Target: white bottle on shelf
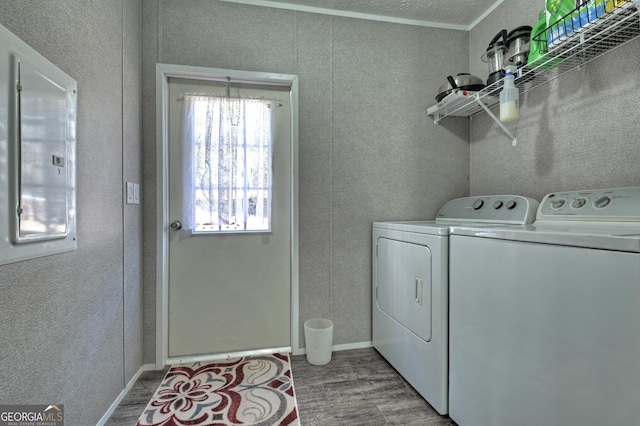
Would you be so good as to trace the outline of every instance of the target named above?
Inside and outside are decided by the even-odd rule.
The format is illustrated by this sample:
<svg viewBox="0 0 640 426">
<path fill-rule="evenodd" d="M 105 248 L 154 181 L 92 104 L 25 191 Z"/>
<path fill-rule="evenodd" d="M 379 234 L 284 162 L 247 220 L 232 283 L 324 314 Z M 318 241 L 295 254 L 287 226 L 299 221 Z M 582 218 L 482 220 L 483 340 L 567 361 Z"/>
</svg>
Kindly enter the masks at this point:
<svg viewBox="0 0 640 426">
<path fill-rule="evenodd" d="M 508 66 L 506 69 L 506 74 L 504 78 L 503 89 L 500 94 L 500 120 L 503 122 L 510 122 L 519 119 L 519 91 L 517 87 L 515 87 L 515 79 L 514 74 L 516 67 L 514 66 Z"/>
</svg>

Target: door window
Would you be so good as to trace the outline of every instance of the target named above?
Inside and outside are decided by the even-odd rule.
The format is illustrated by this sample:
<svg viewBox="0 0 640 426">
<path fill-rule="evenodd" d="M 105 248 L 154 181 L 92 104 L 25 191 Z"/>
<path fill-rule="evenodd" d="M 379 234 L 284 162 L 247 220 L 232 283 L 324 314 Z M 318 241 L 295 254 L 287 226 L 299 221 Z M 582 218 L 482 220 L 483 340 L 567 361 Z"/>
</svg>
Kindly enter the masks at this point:
<svg viewBox="0 0 640 426">
<path fill-rule="evenodd" d="M 273 101 L 261 99 L 248 99 L 185 94 L 183 106 L 182 140 L 183 154 L 190 164 L 184 170 L 184 217 L 191 221 L 192 232 L 197 234 L 245 232 L 271 232 L 272 186 L 272 126 L 276 109 Z"/>
</svg>

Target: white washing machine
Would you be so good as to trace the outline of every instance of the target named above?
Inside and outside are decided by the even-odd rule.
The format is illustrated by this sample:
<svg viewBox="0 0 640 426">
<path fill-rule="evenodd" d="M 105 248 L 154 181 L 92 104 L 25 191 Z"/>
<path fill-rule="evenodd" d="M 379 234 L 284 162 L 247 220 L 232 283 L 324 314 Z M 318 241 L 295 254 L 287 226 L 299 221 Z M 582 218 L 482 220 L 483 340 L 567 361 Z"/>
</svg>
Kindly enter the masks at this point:
<svg viewBox="0 0 640 426">
<path fill-rule="evenodd" d="M 452 227 L 450 241 L 450 417 L 461 426 L 538 426 L 542 425 L 625 426 L 640 424 L 640 188 L 551 193 L 543 199 L 534 224 L 524 229 L 461 227 Z"/>
<path fill-rule="evenodd" d="M 373 295 L 372 299 L 373 345 L 404 378 L 441 414 L 448 413 L 448 319 L 449 229 L 452 224 L 473 223 L 489 226 L 493 224 L 520 224 L 533 222 L 538 202 L 526 197 L 505 195 L 499 196 L 469 197 L 451 200 L 441 208 L 435 221 L 411 222 L 377 222 L 373 224 L 373 262 L 372 279 Z"/>
</svg>

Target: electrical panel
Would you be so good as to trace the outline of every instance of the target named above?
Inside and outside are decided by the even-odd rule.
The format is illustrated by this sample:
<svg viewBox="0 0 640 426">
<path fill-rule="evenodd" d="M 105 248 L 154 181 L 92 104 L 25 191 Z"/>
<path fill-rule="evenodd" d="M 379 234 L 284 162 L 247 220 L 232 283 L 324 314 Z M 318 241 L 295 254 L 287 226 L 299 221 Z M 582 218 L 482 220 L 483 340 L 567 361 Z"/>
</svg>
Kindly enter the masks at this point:
<svg viewBox="0 0 640 426">
<path fill-rule="evenodd" d="M 8 263 L 77 249 L 76 222 L 76 127 L 77 82 L 5 28 L 0 25 L 0 264 Z"/>
</svg>

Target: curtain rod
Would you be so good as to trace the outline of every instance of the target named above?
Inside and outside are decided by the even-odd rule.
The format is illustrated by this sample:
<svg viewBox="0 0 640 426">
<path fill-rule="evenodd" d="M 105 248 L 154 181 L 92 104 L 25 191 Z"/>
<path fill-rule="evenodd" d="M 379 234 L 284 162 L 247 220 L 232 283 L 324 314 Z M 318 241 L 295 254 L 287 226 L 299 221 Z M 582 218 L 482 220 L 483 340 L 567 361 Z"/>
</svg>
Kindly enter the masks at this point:
<svg viewBox="0 0 640 426">
<path fill-rule="evenodd" d="M 239 99 L 243 99 L 240 95 L 240 87 L 236 85 L 236 96 L 234 97 L 231 96 L 231 78 L 230 76 L 226 76 L 225 78 L 227 82 L 227 98 L 230 99 L 234 98 L 233 99 L 237 98 Z M 282 102 L 278 99 L 256 98 L 243 98 L 246 99 L 257 99 L 272 100 L 276 102 L 276 106 L 278 107 L 282 106 Z"/>
<path fill-rule="evenodd" d="M 277 107 L 283 106 L 281 98 L 256 97 L 231 96 L 213 94 L 209 93 L 189 93 L 185 92 L 182 97 L 181 97 L 176 100 L 181 101 L 184 99 L 184 95 L 210 97 L 215 97 L 231 99 L 237 99 L 258 100 L 262 100 L 275 102 Z"/>
</svg>

